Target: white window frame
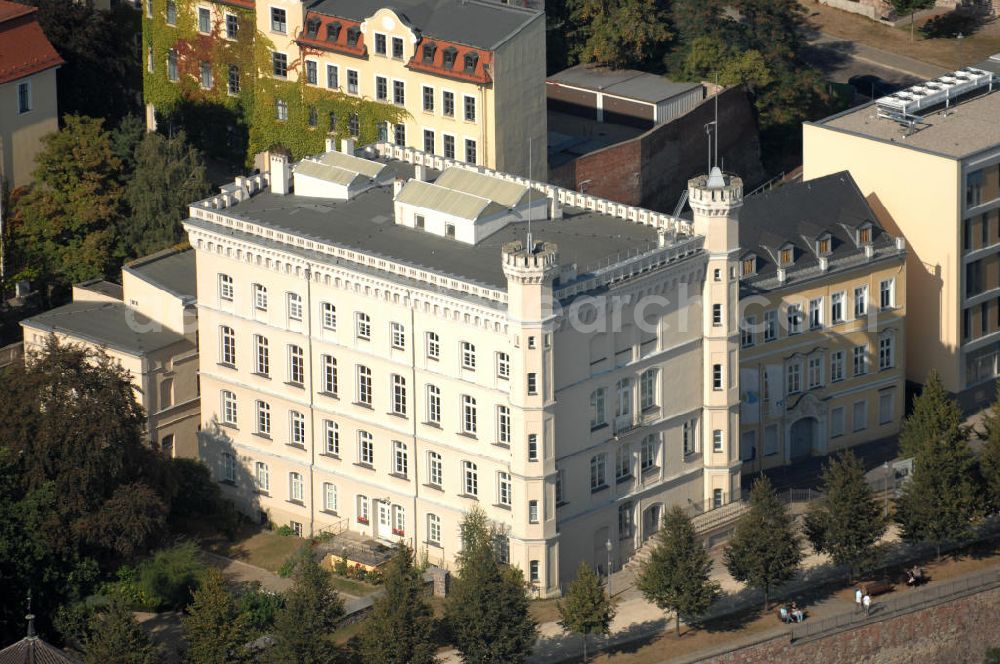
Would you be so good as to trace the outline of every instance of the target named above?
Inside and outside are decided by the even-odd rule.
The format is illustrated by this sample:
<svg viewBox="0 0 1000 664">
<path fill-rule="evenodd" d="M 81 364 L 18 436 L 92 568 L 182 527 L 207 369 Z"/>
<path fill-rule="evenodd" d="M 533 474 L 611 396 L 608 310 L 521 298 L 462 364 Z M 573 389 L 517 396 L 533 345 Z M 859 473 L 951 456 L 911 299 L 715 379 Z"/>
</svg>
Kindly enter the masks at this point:
<svg viewBox="0 0 1000 664">
<path fill-rule="evenodd" d="M 361 465 L 374 466 L 374 439 L 370 432 L 363 430 L 358 430 L 358 458 Z"/>
<path fill-rule="evenodd" d="M 606 454 L 602 454 L 593 455 L 590 460 L 590 483 L 591 491 L 595 491 L 603 488 L 607 486 L 606 464 Z"/>
<path fill-rule="evenodd" d="M 889 278 L 880 282 L 880 308 L 883 310 L 895 309 L 895 278 Z"/>
<path fill-rule="evenodd" d="M 504 445 L 510 445 L 512 436 L 512 425 L 510 408 L 504 405 L 497 405 L 497 443 Z"/>
<path fill-rule="evenodd" d="M 235 295 L 235 288 L 233 279 L 229 274 L 219 273 L 218 277 L 219 285 L 219 297 L 221 301 L 228 302 L 233 302 Z"/>
<path fill-rule="evenodd" d="M 822 329 L 824 325 L 823 316 L 823 298 L 821 297 L 810 299 L 809 306 L 809 329 L 812 330 Z"/>
<path fill-rule="evenodd" d="M 843 350 L 831 351 L 831 382 L 838 382 L 845 379 L 846 365 L 846 358 Z"/>
<path fill-rule="evenodd" d="M 268 307 L 268 294 L 266 286 L 258 283 L 253 283 L 254 299 L 254 306 L 256 310 L 263 311 L 267 311 Z"/>
<path fill-rule="evenodd" d="M 439 546 L 441 545 L 441 522 L 440 517 L 432 513 L 428 513 L 427 517 L 428 523 L 427 529 L 428 535 L 428 544 Z"/>
<path fill-rule="evenodd" d="M 257 492 L 266 493 L 269 491 L 269 469 L 267 464 L 263 462 L 256 462 L 255 467 L 255 481 Z"/>
<path fill-rule="evenodd" d="M 363 365 L 356 365 L 356 386 L 357 402 L 368 406 L 372 405 L 373 392 L 372 387 L 372 374 L 371 369 Z"/>
<path fill-rule="evenodd" d="M 393 440 L 393 470 L 394 474 L 404 477 L 408 477 L 408 454 L 407 445 L 401 441 Z"/>
<path fill-rule="evenodd" d="M 289 473 L 289 500 L 296 502 L 303 502 L 303 478 L 301 474 L 293 471 Z"/>
<path fill-rule="evenodd" d="M 496 356 L 497 378 L 504 380 L 509 380 L 510 376 L 510 355 L 504 352 L 498 352 Z"/>
<path fill-rule="evenodd" d="M 861 318 L 867 315 L 869 309 L 868 302 L 868 287 L 866 283 L 865 285 L 854 288 L 854 312 L 855 318 Z"/>
<path fill-rule="evenodd" d="M 222 390 L 220 395 L 221 401 L 221 419 L 224 424 L 236 426 L 238 422 L 238 404 L 236 394 L 229 390 Z"/>
<path fill-rule="evenodd" d="M 823 373 L 824 359 L 822 355 L 818 355 L 807 358 L 807 383 L 809 389 L 819 388 L 823 386 Z"/>
<path fill-rule="evenodd" d="M 470 395 L 461 395 L 462 409 L 462 433 L 469 435 L 476 436 L 478 426 L 477 409 L 477 403 L 475 398 Z"/>
<path fill-rule="evenodd" d="M 336 485 L 330 482 L 323 482 L 323 497 L 324 511 L 336 514 L 338 506 L 337 501 L 337 489 Z"/>
<path fill-rule="evenodd" d="M 303 305 L 301 296 L 299 294 L 292 292 L 288 292 L 286 296 L 287 316 L 290 321 L 299 322 L 303 321 Z"/>
<path fill-rule="evenodd" d="M 497 487 L 498 491 L 497 498 L 498 505 L 506 507 L 511 507 L 512 503 L 512 485 L 510 473 L 503 471 L 498 471 L 497 476 Z"/>
<path fill-rule="evenodd" d="M 321 316 L 323 329 L 330 331 L 336 331 L 337 318 L 336 315 L 336 308 L 334 304 L 327 302 L 321 302 Z"/>
<path fill-rule="evenodd" d="M 330 420 L 324 420 L 324 448 L 327 455 L 339 457 L 340 453 L 340 437 L 339 426 L 337 422 Z"/>
<path fill-rule="evenodd" d="M 859 346 L 855 346 L 852 350 L 852 356 L 853 376 L 862 376 L 868 374 L 869 372 L 868 350 L 867 345 L 861 345 Z"/>
<path fill-rule="evenodd" d="M 306 443 L 306 419 L 304 414 L 298 411 L 292 410 L 289 413 L 289 443 L 294 446 L 304 447 Z"/>
<path fill-rule="evenodd" d="M 287 348 L 288 358 L 288 383 L 293 385 L 300 386 L 304 385 L 305 381 L 305 369 L 304 354 L 301 347 L 290 343 Z"/>
<path fill-rule="evenodd" d="M 219 354 L 219 360 L 221 364 L 232 367 L 236 367 L 237 353 L 236 338 L 234 329 L 224 325 L 219 328 L 220 339 Z"/>
<path fill-rule="evenodd" d="M 427 388 L 427 422 L 439 425 L 441 422 L 441 390 L 436 386 L 428 383 Z"/>
<path fill-rule="evenodd" d="M 724 440 L 723 431 L 720 429 L 713 429 L 713 453 L 720 453 L 724 451 Z"/>
<path fill-rule="evenodd" d="M 391 334 L 391 348 L 398 350 L 405 350 L 406 344 L 406 339 L 405 328 L 402 323 L 396 322 L 390 322 Z"/>
<path fill-rule="evenodd" d="M 440 336 L 436 333 L 431 331 L 426 333 L 425 337 L 426 343 L 426 357 L 437 361 L 440 357 Z"/>
<path fill-rule="evenodd" d="M 606 388 L 600 387 L 592 392 L 590 398 L 591 422 L 591 429 L 593 430 L 602 426 L 606 425 L 607 421 L 606 414 Z"/>
<path fill-rule="evenodd" d="M 802 389 L 802 361 L 797 359 L 788 362 L 786 366 L 786 395 L 791 395 L 801 393 Z"/>
<path fill-rule="evenodd" d="M 428 483 L 433 487 L 441 488 L 443 481 L 443 462 L 442 457 L 439 453 L 432 451 L 428 451 Z"/>
<path fill-rule="evenodd" d="M 842 291 L 831 294 L 831 323 L 836 324 L 844 322 L 845 320 L 844 312 L 846 304 L 847 298 L 846 292 Z"/>
<path fill-rule="evenodd" d="M 392 374 L 391 379 L 392 392 L 391 395 L 391 413 L 405 416 L 407 413 L 407 395 L 406 380 L 403 376 L 396 374 Z"/>
<path fill-rule="evenodd" d="M 463 485 L 464 495 L 474 497 L 478 496 L 478 469 L 476 464 L 470 461 L 462 460 L 463 476 Z"/>
<path fill-rule="evenodd" d="M 339 388 L 339 380 L 337 360 L 334 356 L 326 354 L 321 355 L 322 383 L 322 392 L 329 395 L 337 396 Z"/>
<path fill-rule="evenodd" d="M 254 334 L 254 373 L 263 376 L 269 376 L 269 342 L 267 338 L 262 335 Z"/>
<path fill-rule="evenodd" d="M 776 340 L 778 338 L 777 321 L 777 310 L 768 310 L 763 313 L 764 322 L 763 339 L 765 343 Z"/>
<path fill-rule="evenodd" d="M 371 321 L 369 316 L 362 312 L 355 312 L 355 328 L 356 338 L 367 341 L 371 341 Z"/>
<path fill-rule="evenodd" d="M 461 364 L 462 368 L 472 371 L 476 371 L 476 354 L 475 345 L 466 341 L 461 341 Z"/>
<path fill-rule="evenodd" d="M 262 400 L 256 400 L 255 404 L 256 408 L 256 434 L 263 436 L 270 436 L 271 432 L 271 412 L 269 403 Z"/>
</svg>

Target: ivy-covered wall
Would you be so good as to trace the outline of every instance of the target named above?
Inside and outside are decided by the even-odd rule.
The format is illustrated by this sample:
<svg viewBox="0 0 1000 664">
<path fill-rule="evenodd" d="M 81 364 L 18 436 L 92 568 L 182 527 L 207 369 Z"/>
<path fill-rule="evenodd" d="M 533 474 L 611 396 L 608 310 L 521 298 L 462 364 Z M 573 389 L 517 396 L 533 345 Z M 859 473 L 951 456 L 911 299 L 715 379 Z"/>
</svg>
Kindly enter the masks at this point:
<svg viewBox="0 0 1000 664">
<path fill-rule="evenodd" d="M 209 154 L 250 164 L 255 153 L 279 146 L 287 148 L 295 159 L 322 151 L 327 136 L 344 137 L 351 135 L 352 116 L 356 116 L 357 136 L 361 144 L 376 141 L 380 124 L 399 121 L 406 112 L 393 106 L 305 84 L 304 78 L 297 80 L 302 57 L 288 63 L 288 80 L 275 79 L 271 74 L 271 41 L 257 30 L 254 11 L 229 5 L 213 4 L 213 21 L 210 34 L 199 34 L 197 27 L 197 0 L 176 0 L 176 24 L 168 26 L 166 18 L 168 0 L 152 0 L 152 17 L 148 17 L 144 0 L 143 15 L 144 99 L 155 107 L 159 117 L 170 125 L 185 129 L 193 142 Z M 239 29 L 235 41 L 225 38 L 225 16 L 227 12 L 238 17 Z M 240 87 L 238 94 L 228 94 L 229 65 L 238 66 Z M 167 63 L 170 49 L 177 51 L 178 81 L 169 81 Z M 213 78 L 212 89 L 201 87 L 201 62 L 211 63 Z M 277 111 L 278 100 L 284 101 L 288 119 L 279 120 Z"/>
</svg>

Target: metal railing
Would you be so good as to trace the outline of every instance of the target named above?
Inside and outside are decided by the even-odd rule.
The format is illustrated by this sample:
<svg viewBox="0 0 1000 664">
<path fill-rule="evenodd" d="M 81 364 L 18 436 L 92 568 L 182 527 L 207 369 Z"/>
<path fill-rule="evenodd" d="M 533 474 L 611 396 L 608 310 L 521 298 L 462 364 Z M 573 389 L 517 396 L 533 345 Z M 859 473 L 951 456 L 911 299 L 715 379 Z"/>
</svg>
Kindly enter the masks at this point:
<svg viewBox="0 0 1000 664">
<path fill-rule="evenodd" d="M 934 583 L 928 587 L 909 590 L 905 593 L 893 598 L 874 602 L 869 617 L 856 610 L 851 612 L 822 619 L 811 620 L 793 625 L 791 631 L 791 641 L 803 639 L 855 626 L 859 624 L 891 617 L 907 611 L 929 605 L 943 599 L 962 594 L 972 590 L 980 591 L 995 586 L 1000 586 L 1000 569 L 992 569 L 965 576 L 948 582 Z"/>
</svg>

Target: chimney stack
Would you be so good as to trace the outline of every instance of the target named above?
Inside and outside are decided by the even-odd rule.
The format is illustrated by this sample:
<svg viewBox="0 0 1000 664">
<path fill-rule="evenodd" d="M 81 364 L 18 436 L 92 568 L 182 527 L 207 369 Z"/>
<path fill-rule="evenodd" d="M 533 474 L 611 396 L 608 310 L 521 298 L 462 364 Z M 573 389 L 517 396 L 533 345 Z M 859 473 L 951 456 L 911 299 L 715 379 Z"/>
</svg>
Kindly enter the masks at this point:
<svg viewBox="0 0 1000 664">
<path fill-rule="evenodd" d="M 342 152 L 349 155 L 354 156 L 355 152 L 355 140 L 352 138 L 346 138 L 341 141 L 342 148 Z"/>
<path fill-rule="evenodd" d="M 421 181 L 427 181 L 427 168 L 422 164 L 414 164 L 414 179 Z"/>
<path fill-rule="evenodd" d="M 393 183 L 393 196 L 395 200 L 398 196 L 404 186 L 406 181 L 401 178 L 396 178 Z"/>
<path fill-rule="evenodd" d="M 330 136 L 325 139 L 325 152 L 336 152 L 336 140 Z"/>
<path fill-rule="evenodd" d="M 270 181 L 269 181 L 271 192 L 278 195 L 287 195 L 290 191 L 290 169 L 287 156 L 281 154 L 271 154 L 270 159 Z"/>
</svg>

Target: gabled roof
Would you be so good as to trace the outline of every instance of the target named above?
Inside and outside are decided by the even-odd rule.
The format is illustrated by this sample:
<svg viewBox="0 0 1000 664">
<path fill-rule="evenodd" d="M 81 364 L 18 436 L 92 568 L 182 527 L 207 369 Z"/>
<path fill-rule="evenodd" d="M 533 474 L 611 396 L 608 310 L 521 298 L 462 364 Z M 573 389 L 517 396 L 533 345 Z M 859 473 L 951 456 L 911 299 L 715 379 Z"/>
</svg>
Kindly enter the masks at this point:
<svg viewBox="0 0 1000 664">
<path fill-rule="evenodd" d="M 387 166 L 383 163 L 378 162 L 336 151 L 329 151 L 319 156 L 317 160 L 329 166 L 332 166 L 364 175 L 369 178 L 377 178 Z"/>
<path fill-rule="evenodd" d="M 370 178 L 355 171 L 311 160 L 303 160 L 294 166 L 293 172 L 297 175 L 302 175 L 344 186 L 350 186 L 360 180 L 366 181 Z"/>
<path fill-rule="evenodd" d="M 419 180 L 410 180 L 402 189 L 397 197 L 397 201 L 406 204 L 439 212 L 463 219 L 475 220 L 485 216 L 505 212 L 506 208 L 491 200 L 483 197 Z"/>
<path fill-rule="evenodd" d="M 65 63 L 44 34 L 35 17 L 36 8 L 4 0 L 0 0 L 0 84 L 18 80 Z"/>
</svg>

